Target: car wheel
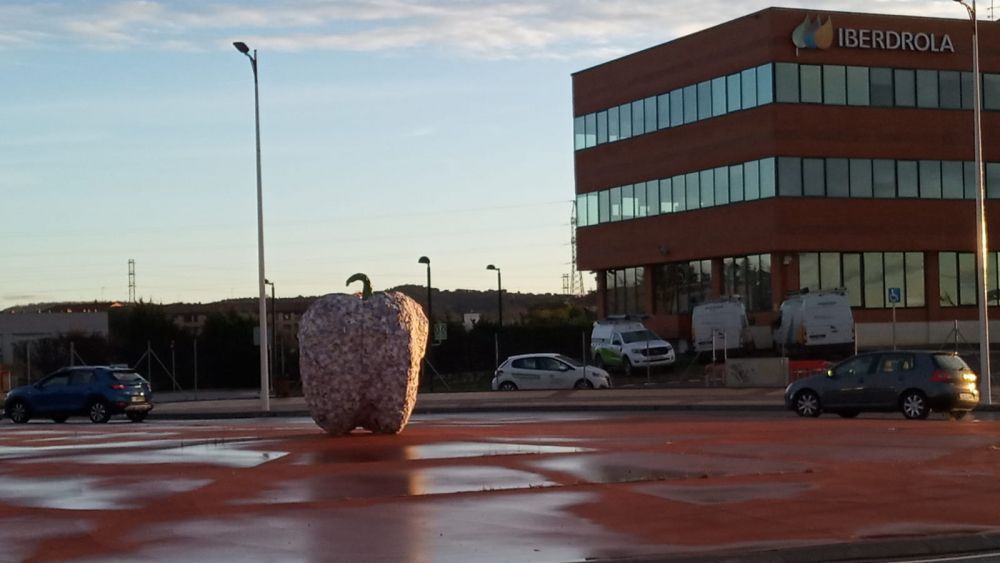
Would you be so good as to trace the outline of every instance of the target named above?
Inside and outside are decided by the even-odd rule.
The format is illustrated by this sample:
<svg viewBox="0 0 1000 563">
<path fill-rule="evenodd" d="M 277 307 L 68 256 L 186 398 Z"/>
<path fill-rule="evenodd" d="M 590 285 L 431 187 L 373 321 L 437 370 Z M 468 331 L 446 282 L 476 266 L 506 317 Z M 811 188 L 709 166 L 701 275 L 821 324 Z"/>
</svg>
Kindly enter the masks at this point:
<svg viewBox="0 0 1000 563">
<path fill-rule="evenodd" d="M 604 362 L 602 357 L 600 354 L 596 354 L 594 358 L 594 365 L 599 368 L 604 368 Z"/>
<path fill-rule="evenodd" d="M 26 402 L 19 400 L 11 404 L 8 410 L 8 417 L 15 423 L 21 424 L 26 423 L 30 420 L 31 416 L 30 409 Z"/>
<path fill-rule="evenodd" d="M 794 402 L 795 412 L 802 417 L 818 417 L 821 413 L 820 401 L 818 395 L 814 392 L 810 390 L 805 390 L 796 395 Z"/>
<path fill-rule="evenodd" d="M 57 423 L 63 423 L 67 421 L 68 417 L 69 416 L 63 415 L 55 415 L 51 417 L 54 422 Z"/>
<path fill-rule="evenodd" d="M 952 411 L 948 413 L 951 420 L 961 420 L 965 418 L 969 413 L 969 411 Z"/>
<path fill-rule="evenodd" d="M 574 385 L 574 389 L 593 389 L 594 387 L 590 380 L 582 379 L 577 381 Z"/>
<path fill-rule="evenodd" d="M 622 355 L 622 368 L 625 376 L 630 377 L 633 373 L 633 367 L 627 355 Z"/>
<path fill-rule="evenodd" d="M 516 391 L 517 389 L 516 384 L 510 381 L 503 381 L 499 386 L 500 391 Z"/>
<path fill-rule="evenodd" d="M 843 418 L 847 418 L 848 419 L 857 417 L 859 415 L 859 411 L 841 411 L 837 413 Z"/>
<path fill-rule="evenodd" d="M 100 400 L 96 400 L 91 402 L 87 409 L 90 420 L 94 423 L 106 423 L 110 418 L 110 412 L 106 403 Z"/>
<path fill-rule="evenodd" d="M 912 390 L 904 393 L 900 402 L 902 412 L 907 419 L 925 419 L 929 416 L 930 411 L 926 398 L 921 392 Z"/>
<path fill-rule="evenodd" d="M 147 415 L 147 411 L 137 411 L 135 412 L 127 412 L 126 415 L 131 422 L 135 423 L 139 423 L 143 422 Z"/>
</svg>

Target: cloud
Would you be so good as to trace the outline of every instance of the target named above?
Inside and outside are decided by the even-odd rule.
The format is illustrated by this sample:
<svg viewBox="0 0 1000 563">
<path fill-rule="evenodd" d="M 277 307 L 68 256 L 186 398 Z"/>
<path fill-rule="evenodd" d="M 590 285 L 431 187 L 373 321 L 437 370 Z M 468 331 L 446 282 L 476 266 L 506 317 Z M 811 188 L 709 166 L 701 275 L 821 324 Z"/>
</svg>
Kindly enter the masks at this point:
<svg viewBox="0 0 1000 563">
<path fill-rule="evenodd" d="M 208 3 L 197 0 L 110 0 L 47 2 L 43 3 L 15 0 L 0 7 L 0 49 L 8 50 L 40 45 L 47 38 L 57 38 L 70 46 L 100 49 L 143 48 L 162 50 L 191 50 L 226 46 L 235 37 L 259 47 L 279 51 L 328 50 L 379 52 L 427 48 L 474 58 L 499 58 L 578 57 L 601 53 L 619 53 L 662 42 L 769 6 L 769 0 L 705 0 L 695 3 L 672 0 L 632 0 L 628 2 L 608 2 L 604 0 L 496 0 L 287 0 L 247 4 L 228 1 Z M 870 0 L 846 0 L 838 1 L 790 1 L 785 5 L 822 9 L 965 18 L 965 14 L 950 1 Z"/>
</svg>

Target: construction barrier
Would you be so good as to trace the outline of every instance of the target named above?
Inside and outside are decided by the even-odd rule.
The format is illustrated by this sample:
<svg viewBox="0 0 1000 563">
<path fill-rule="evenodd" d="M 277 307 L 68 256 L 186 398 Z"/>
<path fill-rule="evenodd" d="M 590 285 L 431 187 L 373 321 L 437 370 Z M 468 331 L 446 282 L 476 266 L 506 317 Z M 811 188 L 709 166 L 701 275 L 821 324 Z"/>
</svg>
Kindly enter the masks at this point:
<svg viewBox="0 0 1000 563">
<path fill-rule="evenodd" d="M 834 363 L 823 360 L 789 360 L 788 365 L 788 383 L 819 373 L 825 373 Z"/>
</svg>

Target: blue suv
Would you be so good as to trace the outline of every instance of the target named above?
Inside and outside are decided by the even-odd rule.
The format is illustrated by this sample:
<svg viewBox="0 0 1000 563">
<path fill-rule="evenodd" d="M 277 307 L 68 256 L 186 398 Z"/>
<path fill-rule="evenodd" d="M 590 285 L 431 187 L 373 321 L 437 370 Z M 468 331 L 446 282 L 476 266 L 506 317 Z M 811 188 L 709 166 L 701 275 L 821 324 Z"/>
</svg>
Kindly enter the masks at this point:
<svg viewBox="0 0 1000 563">
<path fill-rule="evenodd" d="M 65 422 L 69 416 L 81 415 L 88 416 L 93 423 L 106 423 L 112 415 L 124 413 L 133 422 L 142 422 L 153 407 L 151 391 L 148 382 L 132 369 L 101 366 L 77 366 L 60 369 L 34 384 L 14 388 L 7 395 L 4 405 L 4 415 L 16 423 L 26 423 L 34 416 L 47 417 L 58 423 Z"/>
</svg>

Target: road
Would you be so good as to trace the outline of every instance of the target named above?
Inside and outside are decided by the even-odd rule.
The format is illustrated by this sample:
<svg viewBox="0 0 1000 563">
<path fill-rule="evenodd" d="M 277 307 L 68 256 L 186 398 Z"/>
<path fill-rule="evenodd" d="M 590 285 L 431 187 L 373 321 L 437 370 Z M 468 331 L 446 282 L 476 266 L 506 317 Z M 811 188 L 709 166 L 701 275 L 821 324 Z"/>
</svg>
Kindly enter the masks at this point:
<svg viewBox="0 0 1000 563">
<path fill-rule="evenodd" d="M 417 416 L 402 434 L 327 437 L 310 420 L 297 418 L 92 424 L 81 420 L 60 425 L 43 421 L 21 426 L 0 422 L 0 561 L 487 561 L 581 561 L 589 559 L 710 560 L 726 554 L 740 559 L 793 561 L 926 555 L 1000 548 L 1000 422 L 984 416 L 962 421 L 908 421 L 897 415 L 804 419 L 783 412 L 597 413 L 499 413 Z"/>
</svg>

